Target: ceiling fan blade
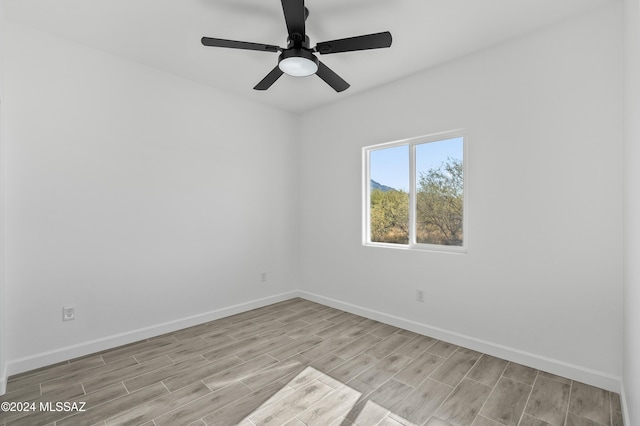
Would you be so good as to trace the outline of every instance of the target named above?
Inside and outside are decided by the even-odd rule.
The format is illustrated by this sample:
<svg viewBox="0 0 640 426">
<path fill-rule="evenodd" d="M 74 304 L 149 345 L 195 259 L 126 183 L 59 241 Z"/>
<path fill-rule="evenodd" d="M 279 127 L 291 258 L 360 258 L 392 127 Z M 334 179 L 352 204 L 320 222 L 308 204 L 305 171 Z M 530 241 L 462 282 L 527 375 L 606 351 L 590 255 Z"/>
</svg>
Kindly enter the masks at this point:
<svg viewBox="0 0 640 426">
<path fill-rule="evenodd" d="M 301 41 L 304 41 L 305 34 L 305 25 L 306 13 L 304 4 L 304 0 L 281 0 L 285 19 L 289 35 L 298 34 L 301 36 Z"/>
<path fill-rule="evenodd" d="M 254 87 L 254 90 L 266 90 L 274 84 L 283 73 L 283 71 L 277 65 L 267 76 Z"/>
<path fill-rule="evenodd" d="M 280 47 L 272 45 L 248 42 L 230 40 L 206 37 L 202 37 L 201 41 L 204 46 L 229 48 L 261 51 L 272 52 L 276 52 L 280 50 Z"/>
<path fill-rule="evenodd" d="M 392 37 L 389 31 L 379 33 L 359 36 L 323 42 L 317 44 L 316 51 L 321 54 L 328 54 L 364 50 L 383 48 L 391 47 L 392 41 Z"/>
<path fill-rule="evenodd" d="M 319 77 L 329 85 L 337 92 L 341 92 L 345 90 L 351 86 L 338 75 L 333 71 L 321 62 L 319 60 L 318 65 L 318 69 L 316 75 Z"/>
</svg>

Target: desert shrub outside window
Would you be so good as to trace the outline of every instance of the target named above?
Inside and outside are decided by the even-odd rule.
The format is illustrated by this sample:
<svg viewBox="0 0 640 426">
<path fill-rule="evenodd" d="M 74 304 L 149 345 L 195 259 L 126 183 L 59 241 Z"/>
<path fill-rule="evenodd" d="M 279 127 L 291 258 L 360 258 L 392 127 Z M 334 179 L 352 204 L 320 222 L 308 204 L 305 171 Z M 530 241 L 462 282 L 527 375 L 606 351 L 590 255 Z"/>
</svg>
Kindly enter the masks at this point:
<svg viewBox="0 0 640 426">
<path fill-rule="evenodd" d="M 465 139 L 463 131 L 455 131 L 367 147 L 363 149 L 364 167 L 364 245 L 422 249 L 452 252 L 466 252 L 466 211 L 467 207 L 464 181 L 465 173 Z"/>
</svg>

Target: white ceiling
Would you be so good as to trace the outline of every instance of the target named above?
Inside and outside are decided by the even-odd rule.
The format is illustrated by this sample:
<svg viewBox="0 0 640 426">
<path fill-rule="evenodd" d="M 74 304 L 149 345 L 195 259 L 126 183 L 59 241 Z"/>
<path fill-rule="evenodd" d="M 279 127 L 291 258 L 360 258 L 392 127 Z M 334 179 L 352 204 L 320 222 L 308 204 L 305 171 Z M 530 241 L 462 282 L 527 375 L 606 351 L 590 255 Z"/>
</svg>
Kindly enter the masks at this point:
<svg viewBox="0 0 640 426">
<path fill-rule="evenodd" d="M 7 19 L 203 83 L 290 111 L 301 112 L 338 100 L 543 27 L 615 0 L 306 0 L 310 15 L 307 21 L 307 33 L 314 47 L 318 42 L 389 30 L 393 36 L 392 48 L 319 56 L 321 60 L 352 85 L 347 91 L 338 94 L 316 76 L 297 78 L 284 75 L 265 93 L 251 89 L 277 64 L 277 53 L 203 47 L 199 42 L 202 36 L 248 41 L 285 46 L 287 33 L 280 0 L 4 0 Z"/>
</svg>

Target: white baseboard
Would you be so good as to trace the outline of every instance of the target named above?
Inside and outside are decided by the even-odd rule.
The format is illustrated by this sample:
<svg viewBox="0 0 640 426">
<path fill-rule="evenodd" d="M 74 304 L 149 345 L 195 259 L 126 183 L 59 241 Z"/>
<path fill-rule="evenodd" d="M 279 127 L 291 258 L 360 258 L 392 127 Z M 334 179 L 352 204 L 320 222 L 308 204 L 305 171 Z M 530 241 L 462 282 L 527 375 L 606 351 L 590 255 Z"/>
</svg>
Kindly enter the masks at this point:
<svg viewBox="0 0 640 426">
<path fill-rule="evenodd" d="M 622 408 L 623 419 L 624 425 L 632 425 L 629 412 L 626 395 L 625 389 L 624 382 L 622 382 L 621 385 L 620 395 Z"/>
<path fill-rule="evenodd" d="M 582 367 L 546 357 L 497 344 L 436 327 L 359 306 L 300 290 L 299 297 L 388 324 L 481 352 L 510 361 L 591 385 L 619 393 L 621 392 L 621 378 L 602 372 Z"/>
<path fill-rule="evenodd" d="M 300 296 L 297 290 L 289 292 L 247 302 L 160 324 L 78 344 L 14 360 L 9 360 L 6 373 L 0 384 L 6 386 L 7 376 L 31 370 L 97 352 L 167 333 L 233 315 Z"/>
<path fill-rule="evenodd" d="M 0 371 L 0 396 L 5 394 L 6 392 L 6 388 L 7 384 L 8 374 L 6 366 L 0 366 L 1 370 Z"/>
</svg>

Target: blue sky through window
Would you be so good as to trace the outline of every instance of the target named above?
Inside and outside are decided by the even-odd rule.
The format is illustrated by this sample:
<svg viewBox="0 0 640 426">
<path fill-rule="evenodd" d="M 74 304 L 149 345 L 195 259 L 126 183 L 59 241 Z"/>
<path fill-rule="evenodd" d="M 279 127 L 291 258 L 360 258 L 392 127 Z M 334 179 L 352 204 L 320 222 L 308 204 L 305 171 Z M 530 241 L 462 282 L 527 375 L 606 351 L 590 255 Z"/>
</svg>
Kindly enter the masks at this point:
<svg viewBox="0 0 640 426">
<path fill-rule="evenodd" d="M 371 179 L 383 185 L 408 192 L 409 188 L 409 145 L 404 145 L 370 151 L 370 175 Z M 450 139 L 416 145 L 416 176 L 419 180 L 420 172 L 426 172 L 430 169 L 439 167 L 448 157 L 463 160 L 463 137 L 458 137 Z"/>
</svg>

